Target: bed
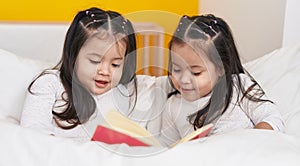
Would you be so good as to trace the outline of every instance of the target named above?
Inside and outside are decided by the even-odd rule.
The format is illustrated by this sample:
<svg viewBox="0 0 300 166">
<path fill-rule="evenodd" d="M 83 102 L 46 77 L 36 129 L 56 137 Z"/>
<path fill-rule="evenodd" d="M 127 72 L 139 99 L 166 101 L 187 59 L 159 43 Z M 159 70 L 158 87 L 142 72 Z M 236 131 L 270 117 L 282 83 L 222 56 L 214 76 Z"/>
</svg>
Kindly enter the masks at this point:
<svg viewBox="0 0 300 166">
<path fill-rule="evenodd" d="M 0 108 L 0 165 L 67 165 L 80 166 L 84 165 L 91 166 L 95 165 L 136 166 L 141 165 L 145 166 L 162 165 L 197 165 L 214 166 L 218 165 L 239 166 L 265 165 L 280 166 L 284 165 L 291 166 L 300 166 L 300 79 L 299 75 L 300 69 L 300 43 L 295 45 L 278 49 L 243 65 L 256 78 L 258 82 L 265 90 L 267 95 L 277 103 L 286 123 L 286 133 L 281 133 L 273 131 L 248 129 L 234 131 L 227 133 L 204 138 L 181 144 L 171 149 L 152 147 L 129 147 L 123 144 L 109 147 L 103 144 L 94 142 L 78 143 L 71 140 L 51 136 L 19 126 L 19 121 L 24 100 L 26 87 L 34 76 L 44 68 L 53 65 L 60 55 L 63 36 L 66 30 L 67 25 L 49 25 L 40 27 L 32 24 L 21 28 L 17 25 L 0 24 L 0 74 L 1 78 L 0 87 L 0 97 L 1 101 Z M 52 50 L 55 46 L 59 47 Z M 49 56 L 53 54 L 58 56 Z"/>
</svg>

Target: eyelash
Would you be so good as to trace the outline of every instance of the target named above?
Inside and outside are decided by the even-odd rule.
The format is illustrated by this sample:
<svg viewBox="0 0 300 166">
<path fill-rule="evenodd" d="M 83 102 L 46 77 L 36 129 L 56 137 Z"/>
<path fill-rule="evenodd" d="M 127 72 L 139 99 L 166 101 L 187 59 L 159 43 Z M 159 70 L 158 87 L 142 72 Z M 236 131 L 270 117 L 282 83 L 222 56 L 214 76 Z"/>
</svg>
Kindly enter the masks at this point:
<svg viewBox="0 0 300 166">
<path fill-rule="evenodd" d="M 90 63 L 94 64 L 98 64 L 102 61 L 98 61 L 90 60 Z M 121 65 L 122 64 L 117 64 L 113 63 L 112 66 L 116 68 L 120 67 Z"/>
<path fill-rule="evenodd" d="M 201 75 L 202 72 L 198 72 L 194 73 L 192 72 L 193 75 L 197 76 Z"/>
<path fill-rule="evenodd" d="M 112 66 L 117 68 L 121 66 L 121 64 L 112 64 Z"/>
<path fill-rule="evenodd" d="M 202 72 L 191 72 L 194 76 L 198 76 L 202 74 Z M 178 73 L 182 72 L 181 71 L 180 69 L 173 69 L 173 72 Z"/>
<path fill-rule="evenodd" d="M 100 62 L 100 61 L 88 60 L 93 64 L 99 64 Z"/>
<path fill-rule="evenodd" d="M 178 73 L 182 70 L 179 69 L 173 69 L 173 72 Z"/>
</svg>

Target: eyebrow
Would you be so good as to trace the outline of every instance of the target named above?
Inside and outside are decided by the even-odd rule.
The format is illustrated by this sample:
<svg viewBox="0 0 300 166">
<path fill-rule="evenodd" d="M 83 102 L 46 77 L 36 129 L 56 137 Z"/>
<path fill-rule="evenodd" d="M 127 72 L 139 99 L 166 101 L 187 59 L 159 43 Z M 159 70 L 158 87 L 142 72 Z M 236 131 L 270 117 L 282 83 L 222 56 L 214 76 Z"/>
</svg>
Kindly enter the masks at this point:
<svg viewBox="0 0 300 166">
<path fill-rule="evenodd" d="M 179 65 L 173 62 L 171 63 L 174 65 L 179 66 Z"/>
<path fill-rule="evenodd" d="M 190 69 L 196 68 L 205 69 L 205 67 L 197 65 L 193 65 L 188 67 L 192 68 Z M 179 66 L 181 66 L 177 64 L 173 62 L 172 62 L 173 65 Z"/>
<path fill-rule="evenodd" d="M 96 56 L 100 58 L 101 58 L 104 56 L 96 53 L 87 53 L 87 55 Z M 123 60 L 123 57 L 119 56 L 114 58 L 112 59 L 114 60 Z"/>
<path fill-rule="evenodd" d="M 113 58 L 113 60 L 123 60 L 123 58 L 121 57 L 115 57 L 117 58 Z"/>
<path fill-rule="evenodd" d="M 194 65 L 189 67 L 193 69 L 194 68 L 206 69 L 202 66 Z"/>
<path fill-rule="evenodd" d="M 87 55 L 96 56 L 101 58 L 103 55 L 99 55 L 101 54 L 90 52 L 92 53 L 87 53 Z"/>
</svg>

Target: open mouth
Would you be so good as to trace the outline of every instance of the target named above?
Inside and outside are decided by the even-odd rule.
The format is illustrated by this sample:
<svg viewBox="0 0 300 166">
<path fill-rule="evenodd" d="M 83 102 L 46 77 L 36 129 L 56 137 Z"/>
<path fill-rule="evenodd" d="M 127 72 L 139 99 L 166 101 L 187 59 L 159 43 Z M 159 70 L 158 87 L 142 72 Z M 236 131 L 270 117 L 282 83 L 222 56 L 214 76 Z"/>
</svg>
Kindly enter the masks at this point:
<svg viewBox="0 0 300 166">
<path fill-rule="evenodd" d="M 95 80 L 95 83 L 97 87 L 102 88 L 103 88 L 107 86 L 109 82 L 107 81 L 99 80 Z"/>
</svg>

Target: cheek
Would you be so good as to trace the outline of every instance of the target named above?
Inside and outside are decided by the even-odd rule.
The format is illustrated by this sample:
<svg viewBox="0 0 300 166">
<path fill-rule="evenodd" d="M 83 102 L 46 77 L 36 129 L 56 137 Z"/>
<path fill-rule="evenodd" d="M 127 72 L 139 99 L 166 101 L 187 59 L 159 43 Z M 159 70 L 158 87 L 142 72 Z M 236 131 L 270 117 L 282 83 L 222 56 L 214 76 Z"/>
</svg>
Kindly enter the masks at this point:
<svg viewBox="0 0 300 166">
<path fill-rule="evenodd" d="M 83 68 L 82 64 L 78 63 L 80 64 L 76 64 L 75 67 L 75 69 L 74 69 L 77 76 L 77 77 L 82 84 L 82 80 L 84 79 L 83 76 L 84 78 L 86 74 L 87 76 L 85 69 L 86 68 Z"/>
<path fill-rule="evenodd" d="M 177 82 L 178 78 L 175 76 L 177 75 L 172 75 L 171 78 L 171 80 L 174 86 L 174 88 L 179 89 L 178 80 Z"/>
<path fill-rule="evenodd" d="M 97 68 L 100 66 L 92 64 L 89 61 L 85 60 L 80 61 L 82 62 L 76 63 L 76 72 L 79 73 L 86 75 L 93 76 L 96 74 L 97 70 Z"/>
<path fill-rule="evenodd" d="M 112 78 L 113 82 L 117 82 L 117 84 L 120 80 L 122 76 L 123 70 L 123 66 L 118 67 L 120 68 L 116 68 L 112 69 Z"/>
<path fill-rule="evenodd" d="M 181 74 L 177 72 L 172 72 L 171 75 L 171 79 L 178 82 L 181 76 Z"/>
<path fill-rule="evenodd" d="M 213 80 L 209 77 L 204 78 L 198 79 L 195 81 L 195 85 L 196 85 L 199 92 L 202 96 L 206 95 L 206 94 L 210 93 L 210 92 L 212 89 L 214 85 L 214 84 Z"/>
</svg>

